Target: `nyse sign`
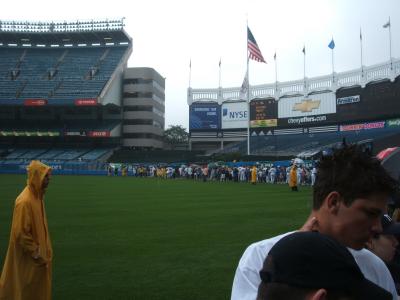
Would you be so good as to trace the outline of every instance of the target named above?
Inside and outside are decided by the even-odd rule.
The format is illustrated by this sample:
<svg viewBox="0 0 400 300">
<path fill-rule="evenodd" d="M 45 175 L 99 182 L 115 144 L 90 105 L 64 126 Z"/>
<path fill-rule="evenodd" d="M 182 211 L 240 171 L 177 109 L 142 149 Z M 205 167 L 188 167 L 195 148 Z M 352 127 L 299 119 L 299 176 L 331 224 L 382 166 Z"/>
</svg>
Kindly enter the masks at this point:
<svg viewBox="0 0 400 300">
<path fill-rule="evenodd" d="M 222 128 L 226 129 L 229 128 L 247 128 L 249 119 L 248 107 L 246 102 L 236 102 L 232 103 L 224 103 L 222 107 Z"/>
<path fill-rule="evenodd" d="M 233 120 L 231 121 L 247 119 L 247 111 L 229 111 L 226 109 L 223 110 L 223 115 L 224 119 Z"/>
</svg>

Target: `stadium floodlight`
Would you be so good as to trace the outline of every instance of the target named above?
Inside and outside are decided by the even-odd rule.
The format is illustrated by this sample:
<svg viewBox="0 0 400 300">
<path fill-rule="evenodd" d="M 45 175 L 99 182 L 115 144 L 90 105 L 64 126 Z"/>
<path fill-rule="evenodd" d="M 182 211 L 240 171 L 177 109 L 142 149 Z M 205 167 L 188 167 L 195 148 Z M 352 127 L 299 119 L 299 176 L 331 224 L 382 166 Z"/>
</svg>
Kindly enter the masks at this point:
<svg viewBox="0 0 400 300">
<path fill-rule="evenodd" d="M 23 47 L 29 47 L 33 46 L 29 43 L 27 44 L 22 44 Z"/>
<path fill-rule="evenodd" d="M 46 45 L 44 44 L 38 44 L 35 46 L 40 47 L 46 47 Z"/>
<path fill-rule="evenodd" d="M 61 45 L 57 44 L 51 44 L 50 47 L 59 47 Z"/>
<path fill-rule="evenodd" d="M 105 44 L 108 46 L 113 46 L 115 44 L 113 42 L 109 42 Z"/>
<path fill-rule="evenodd" d="M 77 47 L 83 47 L 88 45 L 85 43 L 81 43 L 77 45 L 79 46 Z"/>
<path fill-rule="evenodd" d="M 72 44 L 64 44 L 64 47 L 72 47 L 74 45 Z"/>
<path fill-rule="evenodd" d="M 14 47 L 18 45 L 14 43 L 8 43 L 8 46 Z"/>
<path fill-rule="evenodd" d="M 93 43 L 90 45 L 95 46 L 100 46 L 102 44 L 98 43 Z"/>
</svg>

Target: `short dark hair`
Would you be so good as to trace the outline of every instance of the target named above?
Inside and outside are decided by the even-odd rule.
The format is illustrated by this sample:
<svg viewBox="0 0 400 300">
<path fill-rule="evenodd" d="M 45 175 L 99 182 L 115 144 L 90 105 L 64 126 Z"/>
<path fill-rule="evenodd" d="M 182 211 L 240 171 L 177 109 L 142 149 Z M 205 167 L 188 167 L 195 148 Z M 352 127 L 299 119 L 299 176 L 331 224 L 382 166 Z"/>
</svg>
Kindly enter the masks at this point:
<svg viewBox="0 0 400 300">
<path fill-rule="evenodd" d="M 318 170 L 314 187 L 313 198 L 313 209 L 319 209 L 327 195 L 333 191 L 337 191 L 344 199 L 344 204 L 350 206 L 355 199 L 378 194 L 385 194 L 389 196 L 395 193 L 397 189 L 397 183 L 387 172 L 381 165 L 379 160 L 367 153 L 362 151 L 359 146 L 354 145 L 352 146 L 346 146 L 340 149 L 335 150 L 331 155 L 322 156 L 317 165 Z"/>
<path fill-rule="evenodd" d="M 258 291 L 257 300 L 280 300 L 284 299 L 297 300 L 304 300 L 309 293 L 316 290 L 316 289 L 305 288 L 292 286 L 284 283 L 266 283 L 262 282 L 259 287 Z M 327 289 L 327 293 L 326 300 L 361 300 L 351 294 L 351 291 L 342 291 Z"/>
</svg>

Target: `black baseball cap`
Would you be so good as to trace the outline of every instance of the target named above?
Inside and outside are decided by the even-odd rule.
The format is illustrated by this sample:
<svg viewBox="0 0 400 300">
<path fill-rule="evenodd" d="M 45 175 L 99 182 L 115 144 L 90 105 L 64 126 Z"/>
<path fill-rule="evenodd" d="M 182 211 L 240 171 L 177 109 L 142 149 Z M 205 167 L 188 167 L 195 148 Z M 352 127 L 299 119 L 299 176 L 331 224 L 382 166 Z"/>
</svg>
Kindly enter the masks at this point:
<svg viewBox="0 0 400 300">
<path fill-rule="evenodd" d="M 394 222 L 390 216 L 386 214 L 384 214 L 381 219 L 382 229 L 382 234 L 386 234 L 391 235 L 400 236 L 400 223 Z"/>
<path fill-rule="evenodd" d="M 318 232 L 297 232 L 284 237 L 272 247 L 264 263 L 263 269 L 259 272 L 263 283 L 268 287 L 268 283 L 280 283 L 300 288 L 318 289 L 323 288 L 328 290 L 334 290 L 347 292 L 356 299 L 371 300 L 392 300 L 392 294 L 365 278 L 352 255 L 347 248 L 331 238 Z"/>
</svg>

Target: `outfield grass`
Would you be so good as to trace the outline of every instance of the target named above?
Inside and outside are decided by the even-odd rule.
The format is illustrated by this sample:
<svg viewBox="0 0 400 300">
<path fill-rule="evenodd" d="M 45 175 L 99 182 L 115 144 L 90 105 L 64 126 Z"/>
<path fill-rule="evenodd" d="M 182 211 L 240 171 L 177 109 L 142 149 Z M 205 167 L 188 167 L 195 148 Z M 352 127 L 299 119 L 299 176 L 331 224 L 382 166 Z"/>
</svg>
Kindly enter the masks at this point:
<svg viewBox="0 0 400 300">
<path fill-rule="evenodd" d="M 167 299 L 229 299 L 233 277 L 238 261 L 246 247 L 251 243 L 301 226 L 311 207 L 311 188 L 302 188 L 299 193 L 292 193 L 286 185 L 244 184 L 209 182 L 205 183 L 182 180 L 170 180 L 111 177 L 77 176 L 53 176 L 46 198 L 46 208 L 55 256 L 53 262 L 53 299 Z M 25 185 L 25 176 L 15 175 L 0 175 L 0 264 L 3 265 L 9 237 L 13 205 L 16 197 Z"/>
</svg>

